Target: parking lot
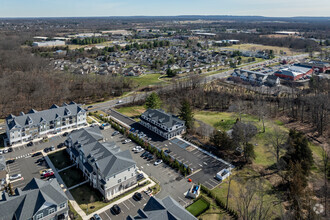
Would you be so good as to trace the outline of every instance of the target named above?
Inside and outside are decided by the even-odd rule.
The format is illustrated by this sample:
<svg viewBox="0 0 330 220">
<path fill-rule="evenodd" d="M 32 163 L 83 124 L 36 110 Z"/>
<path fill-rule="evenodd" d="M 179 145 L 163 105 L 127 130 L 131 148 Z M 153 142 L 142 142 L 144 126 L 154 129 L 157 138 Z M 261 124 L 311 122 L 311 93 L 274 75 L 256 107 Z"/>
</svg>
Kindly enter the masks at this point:
<svg viewBox="0 0 330 220">
<path fill-rule="evenodd" d="M 171 140 L 167 140 L 152 132 L 145 128 L 141 125 L 133 120 L 122 116 L 113 111 L 112 110 L 111 115 L 122 121 L 137 130 L 142 131 L 150 138 L 149 142 L 153 145 L 163 150 L 170 150 L 170 155 L 175 158 L 179 161 L 187 165 L 193 170 L 194 174 L 190 178 L 196 183 L 200 183 L 207 187 L 211 189 L 215 187 L 221 183 L 219 180 L 215 179 L 216 174 L 223 169 L 229 167 L 229 164 L 223 161 L 214 158 L 196 148 L 192 146 L 188 143 L 176 138 Z"/>
<path fill-rule="evenodd" d="M 131 150 L 137 145 L 133 142 L 122 144 L 125 139 L 123 135 L 119 134 L 115 136 L 110 135 L 115 131 L 111 128 L 103 131 L 102 132 L 107 141 L 115 141 L 119 147 L 123 150 L 130 149 L 132 157 L 136 161 L 138 168 L 152 178 L 159 182 L 161 187 L 161 191 L 155 197 L 162 199 L 169 195 L 182 205 L 186 206 L 193 201 L 185 197 L 185 193 L 188 191 L 192 184 L 187 181 L 187 178 L 182 177 L 179 173 L 174 170 L 166 165 L 167 164 L 162 163 L 156 166 L 154 164 L 156 157 L 152 160 L 148 161 L 148 160 L 141 157 L 141 156 L 144 151 L 139 153 L 135 153 Z"/>
<path fill-rule="evenodd" d="M 131 198 L 121 203 L 117 204 L 120 208 L 121 209 L 121 213 L 117 215 L 116 215 L 110 211 L 112 210 L 109 209 L 98 215 L 100 215 L 102 219 L 111 219 L 109 220 L 116 219 L 121 220 L 126 218 L 128 215 L 135 216 L 137 213 L 138 209 L 143 209 L 143 208 L 149 199 L 149 196 L 142 192 L 142 199 L 139 201 L 134 200 L 136 199 Z"/>
<path fill-rule="evenodd" d="M 18 187 L 22 188 L 35 177 L 37 178 L 41 178 L 40 172 L 45 169 L 49 168 L 47 163 L 45 161 L 38 163 L 36 161 L 44 156 L 40 155 L 39 156 L 31 157 L 31 156 L 24 158 L 16 159 L 13 163 L 9 164 L 7 164 L 7 167 L 9 172 L 9 176 L 16 174 L 21 174 L 22 178 L 14 180 L 11 181 L 12 185 L 14 189 Z"/>
</svg>

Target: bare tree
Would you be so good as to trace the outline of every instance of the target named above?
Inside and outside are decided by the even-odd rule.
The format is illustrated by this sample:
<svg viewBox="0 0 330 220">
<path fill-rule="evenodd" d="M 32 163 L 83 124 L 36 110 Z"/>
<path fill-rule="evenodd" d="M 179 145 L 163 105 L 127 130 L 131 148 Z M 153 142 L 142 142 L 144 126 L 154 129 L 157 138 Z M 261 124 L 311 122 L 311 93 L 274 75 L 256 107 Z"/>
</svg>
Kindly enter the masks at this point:
<svg viewBox="0 0 330 220">
<path fill-rule="evenodd" d="M 276 162 L 278 165 L 280 158 L 280 153 L 282 148 L 283 150 L 284 146 L 284 144 L 287 139 L 287 133 L 284 131 L 278 126 L 274 126 L 273 128 L 273 132 L 270 133 L 268 137 L 268 139 L 271 145 L 271 152 L 276 158 Z"/>
</svg>

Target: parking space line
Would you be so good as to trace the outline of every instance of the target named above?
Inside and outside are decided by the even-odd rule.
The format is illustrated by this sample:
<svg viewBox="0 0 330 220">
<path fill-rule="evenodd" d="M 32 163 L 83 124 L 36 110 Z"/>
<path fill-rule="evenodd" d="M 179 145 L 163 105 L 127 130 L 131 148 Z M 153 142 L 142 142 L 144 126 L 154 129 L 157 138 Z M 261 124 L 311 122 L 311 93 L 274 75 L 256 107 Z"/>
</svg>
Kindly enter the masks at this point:
<svg viewBox="0 0 330 220">
<path fill-rule="evenodd" d="M 204 182 L 206 183 L 212 187 L 212 188 L 216 187 L 212 185 L 212 184 L 207 181 Z"/>
<path fill-rule="evenodd" d="M 129 210 L 128 206 L 123 202 L 121 203 Z"/>
<path fill-rule="evenodd" d="M 135 206 L 130 200 L 126 200 L 129 201 L 135 208 Z"/>
<path fill-rule="evenodd" d="M 217 186 L 219 183 L 211 179 L 208 180 L 211 181 L 211 182 L 216 184 Z"/>
<path fill-rule="evenodd" d="M 111 220 L 110 216 L 108 215 L 106 211 L 103 213 L 105 213 L 110 220 Z"/>
<path fill-rule="evenodd" d="M 180 199 L 183 203 L 184 201 L 185 206 L 187 204 L 184 200 L 179 197 L 177 198 Z"/>
<path fill-rule="evenodd" d="M 195 152 L 193 154 L 199 153 L 199 151 L 198 150 L 194 150 Z"/>
</svg>

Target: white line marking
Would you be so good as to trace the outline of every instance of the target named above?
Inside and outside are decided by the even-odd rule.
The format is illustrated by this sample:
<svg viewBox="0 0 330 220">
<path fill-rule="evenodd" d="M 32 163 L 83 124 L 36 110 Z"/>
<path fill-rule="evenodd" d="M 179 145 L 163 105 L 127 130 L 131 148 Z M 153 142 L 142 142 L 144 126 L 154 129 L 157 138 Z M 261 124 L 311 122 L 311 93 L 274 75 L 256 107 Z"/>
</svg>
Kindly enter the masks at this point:
<svg viewBox="0 0 330 220">
<path fill-rule="evenodd" d="M 193 154 L 199 153 L 199 151 L 198 150 L 194 150 L 195 152 Z"/>
<path fill-rule="evenodd" d="M 126 200 L 129 201 L 135 208 L 135 206 L 130 200 Z"/>
<path fill-rule="evenodd" d="M 199 164 L 199 166 L 203 167 L 203 165 Z"/>
<path fill-rule="evenodd" d="M 206 162 L 202 162 L 206 165 L 208 164 Z"/>
<path fill-rule="evenodd" d="M 206 180 L 205 183 L 206 183 L 212 187 L 212 188 L 216 187 L 214 186 L 208 182 Z"/>
<path fill-rule="evenodd" d="M 216 184 L 217 186 L 219 183 L 211 179 L 208 180 Z"/>
<path fill-rule="evenodd" d="M 179 199 L 186 204 L 188 204 L 186 202 L 179 197 L 177 198 Z"/>
<path fill-rule="evenodd" d="M 129 210 L 128 206 L 123 202 L 121 203 Z"/>
<path fill-rule="evenodd" d="M 111 220 L 110 216 L 105 212 L 107 211 L 103 212 L 105 213 L 110 220 Z"/>
</svg>

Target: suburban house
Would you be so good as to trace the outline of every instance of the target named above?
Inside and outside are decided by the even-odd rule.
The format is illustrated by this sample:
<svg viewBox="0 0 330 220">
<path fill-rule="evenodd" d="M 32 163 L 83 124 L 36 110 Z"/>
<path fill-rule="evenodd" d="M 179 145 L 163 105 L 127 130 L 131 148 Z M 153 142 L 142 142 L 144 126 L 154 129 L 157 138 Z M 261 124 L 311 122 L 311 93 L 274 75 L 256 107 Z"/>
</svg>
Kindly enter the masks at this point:
<svg viewBox="0 0 330 220">
<path fill-rule="evenodd" d="M 0 199 L 0 219 L 9 220 L 37 220 L 41 219 L 54 220 L 64 220 L 68 219 L 68 199 L 62 189 L 55 178 L 49 181 L 45 181 L 38 179 L 34 178 L 22 189 L 16 187 L 15 195 L 8 195 L 4 190 Z"/>
<path fill-rule="evenodd" d="M 54 104 L 48 110 L 38 111 L 32 109 L 26 114 L 22 112 L 19 116 L 9 115 L 6 119 L 6 128 L 7 138 L 10 145 L 14 144 L 19 143 L 30 141 L 36 138 L 44 137 L 48 134 L 52 134 L 60 132 L 60 131 L 72 128 L 77 128 L 82 126 L 87 125 L 86 116 L 86 111 L 79 105 L 74 102 L 67 104 L 65 103 L 60 107 Z"/>
<path fill-rule="evenodd" d="M 275 72 L 274 75 L 284 79 L 291 80 L 293 80 L 294 81 L 304 77 L 313 73 L 313 69 L 310 67 L 306 67 L 299 65 L 293 65 L 289 67 L 281 69 Z"/>
<path fill-rule="evenodd" d="M 72 161 L 74 161 L 77 167 L 82 170 L 84 176 L 92 187 L 98 189 L 106 199 L 110 199 L 124 192 L 128 188 L 136 184 L 137 182 L 137 169 L 136 162 L 133 160 L 129 150 L 123 151 L 113 142 L 103 142 L 103 137 L 99 128 L 100 127 L 89 127 L 73 131 L 65 142 L 68 147 L 67 150 Z"/>
<path fill-rule="evenodd" d="M 239 77 L 241 80 L 249 82 L 253 84 L 262 85 L 267 84 L 273 86 L 279 85 L 280 84 L 280 80 L 279 77 L 273 75 L 269 75 L 253 71 L 240 69 L 235 69 L 233 73 L 232 74 L 233 77 Z"/>
<path fill-rule="evenodd" d="M 149 109 L 143 113 L 140 117 L 140 124 L 159 135 L 165 138 L 165 139 L 169 139 L 181 134 L 185 131 L 185 122 L 181 120 L 177 117 L 171 114 L 165 113 L 166 112 L 160 109 Z"/>
<path fill-rule="evenodd" d="M 137 216 L 133 217 L 129 216 L 125 219 L 130 220 L 140 219 L 147 220 L 197 220 L 197 218 L 195 217 L 183 207 L 173 199 L 169 196 L 161 200 L 152 196 L 144 207 L 142 211 L 140 208 L 137 212 Z"/>
</svg>

